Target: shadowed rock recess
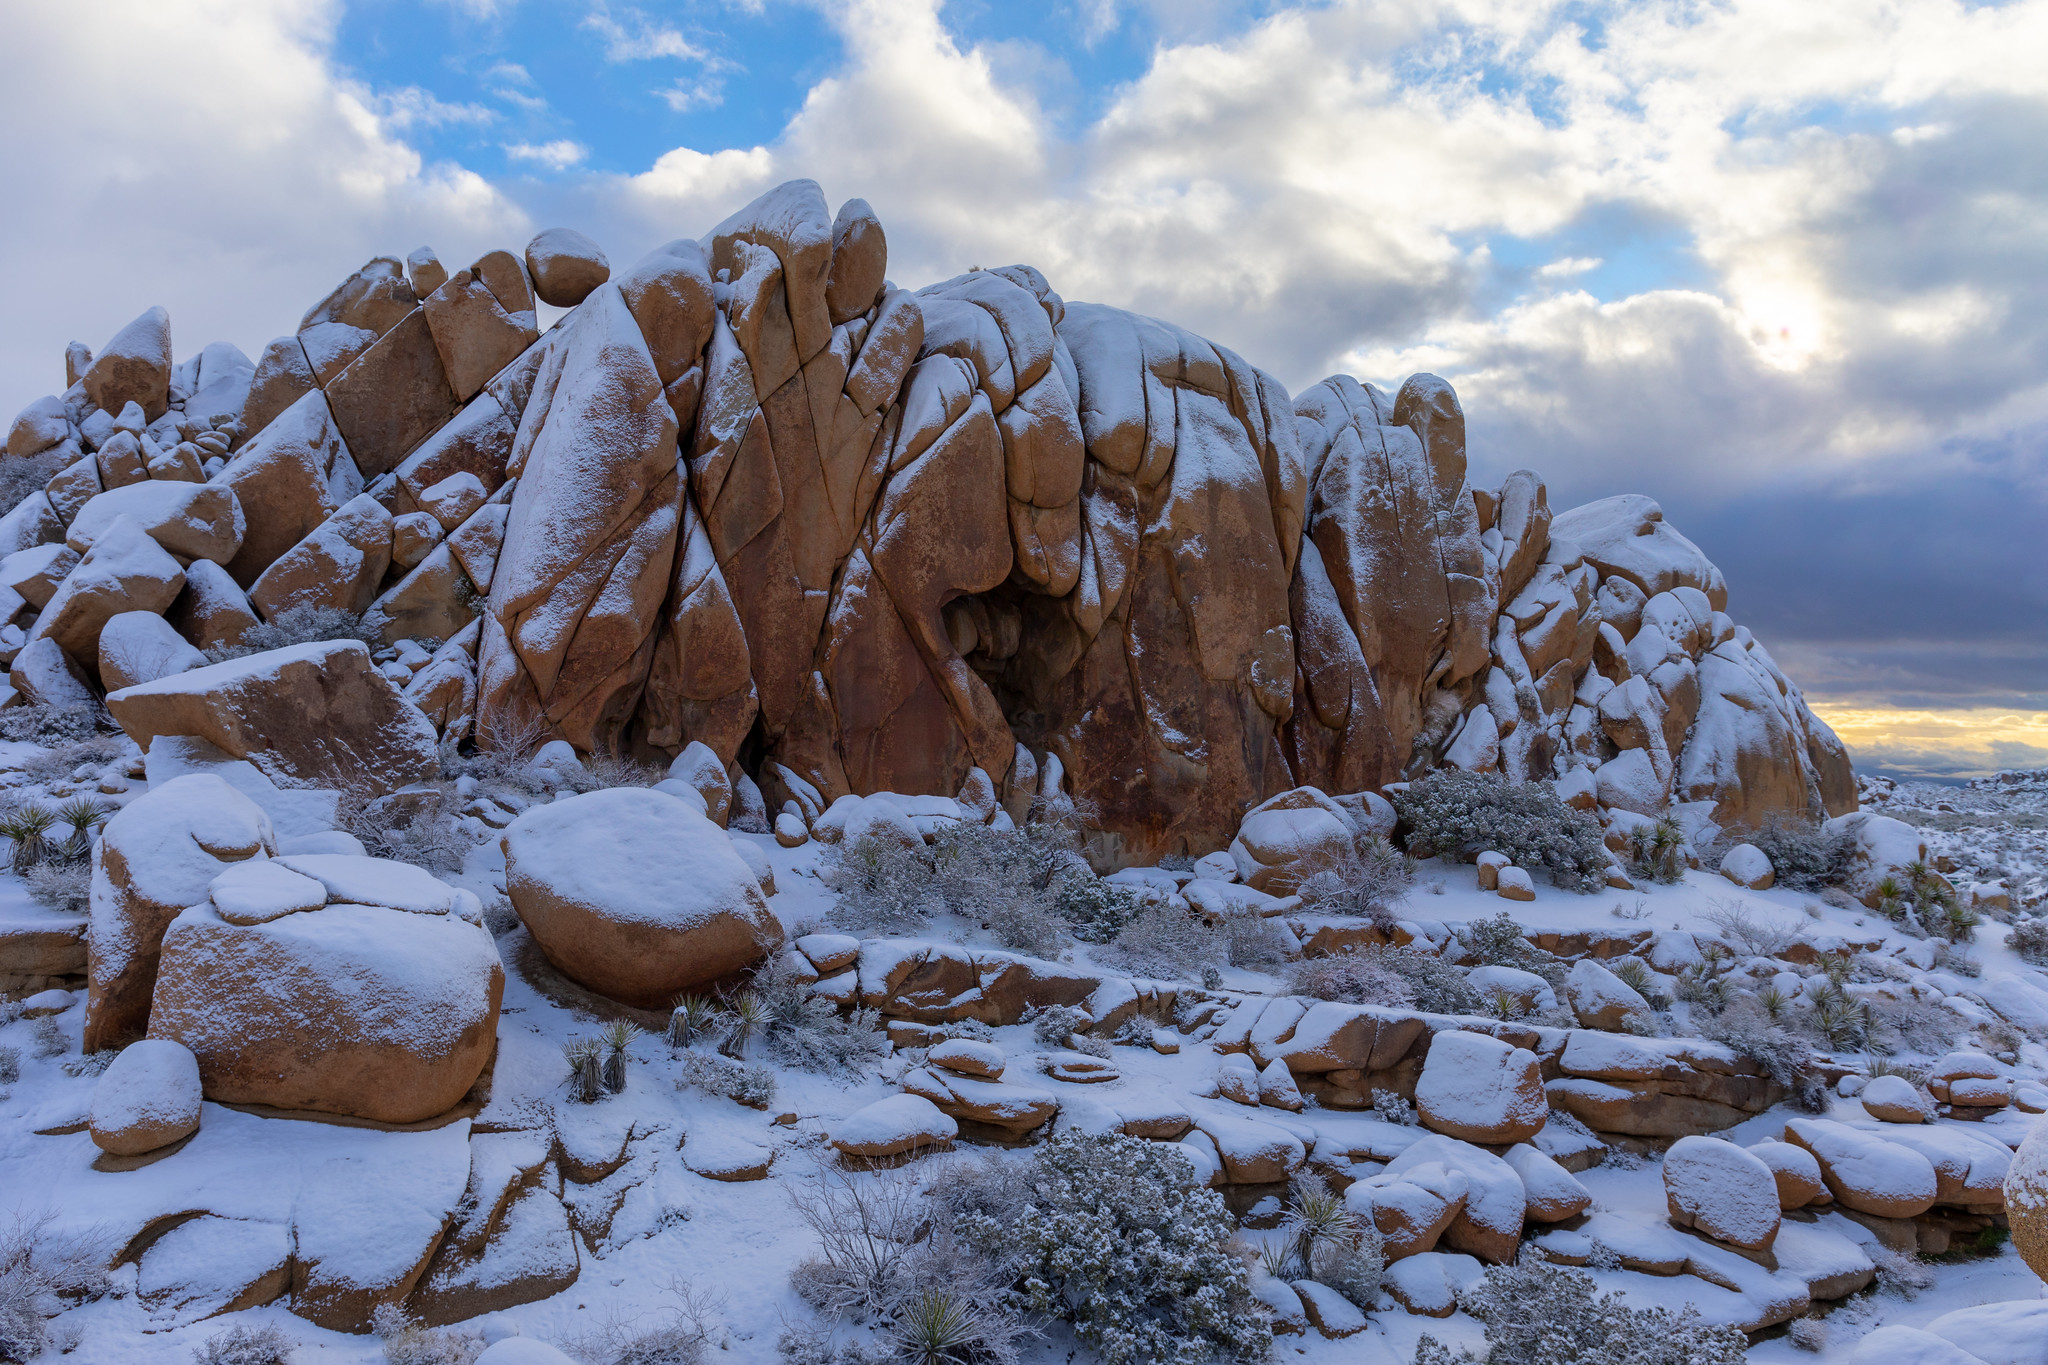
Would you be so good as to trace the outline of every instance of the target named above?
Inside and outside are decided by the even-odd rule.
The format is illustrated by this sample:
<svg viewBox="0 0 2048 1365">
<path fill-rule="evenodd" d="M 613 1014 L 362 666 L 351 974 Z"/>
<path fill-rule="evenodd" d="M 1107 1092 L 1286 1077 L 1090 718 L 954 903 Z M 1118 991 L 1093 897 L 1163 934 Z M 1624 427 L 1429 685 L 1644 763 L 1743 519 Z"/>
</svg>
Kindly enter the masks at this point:
<svg viewBox="0 0 2048 1365">
<path fill-rule="evenodd" d="M 1468 482 L 1464 414 L 1448 382 L 1420 373 L 1391 393 L 1339 374 L 1296 396 L 1242 358 L 1170 323 L 1063 298 L 1028 264 L 977 270 L 913 292 L 888 282 L 884 227 L 858 198 L 832 215 L 813 181 L 778 186 L 699 239 L 677 239 L 617 274 L 581 234 L 559 229 L 451 274 L 427 251 L 367 263 L 252 362 L 225 343 L 173 364 L 169 318 L 151 308 L 95 359 L 73 344 L 64 394 L 32 403 L 8 432 L 7 469 L 42 460 L 51 473 L 0 519 L 9 702 L 72 699 L 132 675 L 101 667 L 101 631 L 123 612 L 156 613 L 201 650 L 296 608 L 368 611 L 387 644 L 413 640 L 431 663 L 372 669 L 358 647 L 281 651 L 112 690 L 108 708 L 132 734 L 195 733 L 279 777 L 399 786 L 431 771 L 437 740 L 490 745 L 537 718 L 581 752 L 673 757 L 694 740 L 808 822 L 842 794 L 982 792 L 1017 810 L 1057 771 L 1095 829 L 1100 864 L 1222 848 L 1250 805 L 1299 786 L 1358 793 L 1444 765 L 1568 782 L 1591 803 L 1649 814 L 1685 802 L 1724 827 L 1855 808 L 1848 758 L 1759 642 L 1729 617 L 1723 575 L 1645 496 L 1623 495 L 1554 514 L 1534 472 L 1487 489 Z M 131 485 L 203 483 L 214 497 L 142 496 Z M 569 313 L 541 334 L 535 293 Z"/>
</svg>

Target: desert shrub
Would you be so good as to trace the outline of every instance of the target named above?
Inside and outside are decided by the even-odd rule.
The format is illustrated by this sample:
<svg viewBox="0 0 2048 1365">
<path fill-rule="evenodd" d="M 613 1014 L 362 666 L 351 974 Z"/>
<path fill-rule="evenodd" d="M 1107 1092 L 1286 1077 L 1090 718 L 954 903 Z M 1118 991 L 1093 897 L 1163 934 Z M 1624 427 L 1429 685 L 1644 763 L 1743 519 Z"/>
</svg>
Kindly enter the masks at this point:
<svg viewBox="0 0 2048 1365">
<path fill-rule="evenodd" d="M 1286 960 L 1298 951 L 1297 943 L 1278 924 L 1253 912 L 1226 915 L 1221 925 L 1226 958 L 1234 967 L 1268 967 Z"/>
<path fill-rule="evenodd" d="M 107 1291 L 107 1264 L 112 1252 L 98 1235 L 54 1232 L 49 1216 L 27 1217 L 17 1212 L 0 1232 L 0 1360 L 26 1361 L 37 1357 L 49 1343 L 48 1319 L 78 1302 L 102 1296 Z"/>
<path fill-rule="evenodd" d="M 912 934 L 923 929 L 932 914 L 945 908 L 935 895 L 932 858 L 926 847 L 909 847 L 892 840 L 866 835 L 828 847 L 820 861 L 819 879 L 839 896 L 828 917 L 833 927 L 857 933 Z"/>
<path fill-rule="evenodd" d="M 717 1054 L 687 1049 L 679 1054 L 681 1073 L 676 1083 L 679 1088 L 692 1088 L 755 1108 L 764 1108 L 774 1099 L 775 1081 L 772 1071 L 762 1066 L 751 1066 Z"/>
<path fill-rule="evenodd" d="M 1703 1036 L 1728 1046 L 1738 1054 L 1758 1064 L 1808 1112 L 1825 1112 L 1828 1106 L 1827 1092 L 1809 1043 L 1772 1018 L 1766 1006 L 1756 1000 L 1738 999 L 1717 1015 L 1708 1016 L 1701 1029 Z"/>
<path fill-rule="evenodd" d="M 1469 858 L 1488 849 L 1506 854 L 1517 867 L 1546 870 L 1555 885 L 1587 893 L 1602 887 L 1608 862 L 1598 819 L 1565 805 L 1547 783 L 1509 783 L 1501 775 L 1438 769 L 1392 796 L 1399 819 L 1408 827 L 1407 848 L 1413 855 Z"/>
<path fill-rule="evenodd" d="M 1795 1320 L 1788 1328 L 1788 1336 L 1796 1349 L 1813 1353 L 1819 1353 L 1825 1350 L 1829 1341 L 1829 1329 L 1825 1320 L 1817 1317 L 1805 1317 Z"/>
<path fill-rule="evenodd" d="M 1892 999 L 1879 996 L 1867 1001 L 1872 1042 L 1889 1051 L 1940 1055 L 1952 1050 L 1961 1036 L 1964 1024 L 1954 1012 L 1941 1006 L 1915 999 Z"/>
<path fill-rule="evenodd" d="M 1911 1300 L 1935 1283 L 1931 1268 L 1915 1254 L 1900 1252 L 1873 1242 L 1865 1251 L 1876 1264 L 1876 1284 L 1880 1292 Z"/>
<path fill-rule="evenodd" d="M 1491 917 L 1472 921 L 1457 932 L 1458 941 L 1484 965 L 1511 967 L 1524 970 L 1533 970 L 1543 962 L 1544 956 L 1529 943 L 1519 922 L 1508 912 L 1504 910 Z"/>
<path fill-rule="evenodd" d="M 815 1322 L 790 1322 L 785 1320 L 776 1340 L 776 1350 L 786 1365 L 888 1365 L 895 1360 L 895 1352 L 860 1340 L 837 1342 L 830 1324 Z"/>
<path fill-rule="evenodd" d="M 218 663 L 273 650 L 309 643 L 338 640 L 357 640 L 373 651 L 382 647 L 378 624 L 334 606 L 304 604 L 282 610 L 274 617 L 246 630 L 238 641 L 219 644 L 205 651 L 209 663 Z"/>
<path fill-rule="evenodd" d="M 717 1331 L 721 1298 L 698 1291 L 681 1279 L 670 1279 L 668 1293 L 676 1302 L 650 1314 L 609 1312 L 598 1324 L 561 1343 L 565 1353 L 587 1365 L 700 1365 Z"/>
<path fill-rule="evenodd" d="M 916 1181 L 903 1173 L 860 1175 L 828 1169 L 815 1188 L 793 1187 L 789 1195 L 798 1214 L 819 1238 L 818 1253 L 802 1261 L 792 1273 L 791 1284 L 799 1296 L 821 1311 L 859 1316 L 884 1314 L 904 1288 L 910 1258 L 930 1215 Z"/>
<path fill-rule="evenodd" d="M 1855 849 L 1855 838 L 1845 830 L 1829 831 L 1823 823 L 1780 813 L 1770 815 L 1760 829 L 1731 832 L 1725 842 L 1749 842 L 1764 852 L 1771 862 L 1778 888 L 1814 895 L 1845 880 Z"/>
<path fill-rule="evenodd" d="M 439 808 L 409 814 L 403 804 L 373 797 L 364 789 L 344 789 L 337 810 L 337 827 L 361 840 L 369 856 L 409 863 L 442 877 L 458 872 L 477 841 L 445 810 L 453 794 L 445 794 Z"/>
<path fill-rule="evenodd" d="M 1229 943 L 1224 933 L 1190 912 L 1163 901 L 1141 907 L 1111 942 L 1098 951 L 1098 959 L 1138 974 L 1176 980 L 1229 960 Z"/>
<path fill-rule="evenodd" d="M 1427 1012 L 1445 1014 L 1469 1014 L 1477 1011 L 1480 999 L 1459 968 L 1437 956 L 1408 947 L 1370 947 L 1361 951 L 1373 956 L 1408 982 L 1413 993 L 1413 1008 Z"/>
<path fill-rule="evenodd" d="M 64 706 L 39 703 L 0 711 L 0 738 L 34 743 L 55 750 L 65 750 L 93 740 L 112 728 L 111 719 L 99 704 Z M 29 774 L 39 780 L 57 773 L 36 765 Z M 67 753 L 60 762 L 66 771 L 78 761 Z"/>
<path fill-rule="evenodd" d="M 1719 935 L 1746 957 L 1778 958 L 1793 942 L 1795 934 L 1791 925 L 1761 917 L 1747 905 L 1740 902 L 1718 898 L 1711 901 L 1702 917 L 1717 930 Z"/>
<path fill-rule="evenodd" d="M 12 1085 L 20 1080 L 20 1049 L 10 1046 L 0 1046 L 0 1085 Z"/>
<path fill-rule="evenodd" d="M 1290 993 L 1331 1001 L 1404 1008 L 1414 1005 L 1415 990 L 1407 978 L 1387 965 L 1382 954 L 1368 949 L 1304 959 L 1289 966 L 1285 977 Z"/>
<path fill-rule="evenodd" d="M 68 467 L 75 455 L 77 446 L 60 445 L 34 455 L 0 457 L 0 515 L 11 511 L 26 497 L 45 488 L 49 481 Z"/>
<path fill-rule="evenodd" d="M 1034 1040 L 1044 1047 L 1067 1048 L 1072 1035 L 1089 1025 L 1091 1021 L 1083 1012 L 1065 1005 L 1050 1005 L 1031 1015 Z"/>
<path fill-rule="evenodd" d="M 290 1365 L 296 1344 L 275 1324 L 252 1325 L 240 1324 L 216 1334 L 193 1351 L 194 1365 Z"/>
<path fill-rule="evenodd" d="M 35 1054 L 38 1058 L 47 1059 L 63 1056 L 69 1049 L 69 1042 L 56 1018 L 47 1014 L 34 1020 L 32 1027 L 32 1034 L 35 1040 Z"/>
<path fill-rule="evenodd" d="M 74 860 L 62 862 L 43 862 L 31 868 L 23 878 L 31 898 L 44 906 L 69 913 L 84 913 L 89 903 L 91 868 L 86 862 Z"/>
<path fill-rule="evenodd" d="M 2024 960 L 2035 965 L 2048 965 L 2048 916 L 2031 916 L 2014 922 L 2008 934 L 2007 945 Z"/>
<path fill-rule="evenodd" d="M 373 1331 L 378 1336 L 387 1365 L 471 1365 L 486 1346 L 481 1334 L 472 1329 L 452 1328 L 429 1328 L 411 1321 L 395 1304 L 383 1304 L 372 1312 Z"/>
<path fill-rule="evenodd" d="M 1351 851 L 1345 857 L 1304 877 L 1296 888 L 1304 903 L 1322 914 L 1365 918 L 1386 929 L 1394 923 L 1392 907 L 1404 899 L 1415 882 L 1416 859 L 1395 849 L 1385 838 L 1368 833 L 1355 837 Z"/>
<path fill-rule="evenodd" d="M 11 803 L 0 809 L 0 836 L 9 842 L 10 865 L 16 873 L 24 876 L 47 860 L 56 856 L 57 846 L 49 836 L 58 821 L 55 811 L 40 802 L 29 801 Z"/>
<path fill-rule="evenodd" d="M 1412 1103 L 1396 1092 L 1383 1089 L 1375 1089 L 1371 1095 L 1373 1115 L 1379 1120 L 1402 1126 L 1415 1126 L 1419 1119 Z"/>
<path fill-rule="evenodd" d="M 1678 1315 L 1663 1307 L 1631 1308 L 1615 1293 L 1598 1294 L 1591 1275 L 1531 1257 L 1510 1265 L 1489 1267 L 1482 1282 L 1459 1297 L 1460 1306 L 1484 1323 L 1487 1365 L 1743 1365 L 1748 1339 L 1737 1327 L 1706 1325 L 1690 1304 Z M 1456 1354 L 1426 1335 L 1417 1346 L 1416 1365 L 1444 1365 L 1481 1359 L 1467 1351 Z"/>
<path fill-rule="evenodd" d="M 1250 1292 L 1248 1269 L 1233 1243 L 1234 1223 L 1217 1193 L 1196 1184 L 1192 1163 L 1166 1145 L 1127 1137 L 1066 1132 L 1041 1145 L 1027 1168 L 1013 1176 L 985 1166 L 981 1179 L 963 1178 L 944 1190 L 944 1204 L 961 1239 L 1000 1270 L 1013 1309 L 1061 1318 L 1105 1365 L 1193 1365 L 1219 1356 L 1236 1362 L 1262 1359 L 1271 1348 L 1271 1326 Z"/>
<path fill-rule="evenodd" d="M 810 994 L 783 957 L 773 956 L 752 976 L 752 989 L 762 1008 L 761 1029 L 768 1052 L 777 1062 L 812 1072 L 850 1075 L 880 1061 L 888 1052 L 879 1010 L 859 1006 L 843 1016 L 829 1000 Z"/>
</svg>

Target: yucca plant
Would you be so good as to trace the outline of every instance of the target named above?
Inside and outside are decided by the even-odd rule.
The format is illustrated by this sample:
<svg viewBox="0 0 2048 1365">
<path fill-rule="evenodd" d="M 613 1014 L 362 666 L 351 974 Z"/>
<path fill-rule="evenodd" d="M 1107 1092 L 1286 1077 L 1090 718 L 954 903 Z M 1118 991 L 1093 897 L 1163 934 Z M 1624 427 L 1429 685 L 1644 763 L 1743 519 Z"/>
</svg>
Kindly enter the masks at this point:
<svg viewBox="0 0 2048 1365">
<path fill-rule="evenodd" d="M 111 812 L 96 799 L 88 796 L 74 797 L 59 807 L 56 813 L 58 821 L 71 827 L 71 833 L 58 849 L 58 856 L 67 861 L 78 861 L 90 856 L 93 837 L 98 828 L 110 817 Z"/>
<path fill-rule="evenodd" d="M 606 1049 L 602 1075 L 603 1088 L 612 1093 L 620 1093 L 626 1088 L 628 1048 L 643 1032 L 630 1021 L 621 1019 L 613 1022 L 606 1028 L 602 1036 Z"/>
<path fill-rule="evenodd" d="M 1774 983 L 1766 983 L 1757 991 L 1757 1002 L 1771 1021 L 1778 1022 L 1791 1003 L 1791 997 Z"/>
<path fill-rule="evenodd" d="M 0 813 L 0 835 L 12 841 L 11 864 L 16 873 L 25 873 L 38 864 L 53 851 L 47 836 L 59 817 L 48 808 L 38 803 L 31 802 L 18 805 Z"/>
<path fill-rule="evenodd" d="M 1522 1003 L 1515 993 L 1504 986 L 1496 985 L 1489 992 L 1486 1001 L 1486 1007 L 1495 1018 L 1505 1021 L 1509 1021 L 1519 1017 L 1522 1012 Z"/>
<path fill-rule="evenodd" d="M 1271 1277 L 1285 1280 L 1295 1278 L 1291 1273 L 1293 1256 L 1292 1241 L 1266 1242 L 1260 1245 L 1259 1256 L 1261 1268 Z"/>
<path fill-rule="evenodd" d="M 948 1286 L 931 1286 L 915 1293 L 897 1308 L 891 1331 L 902 1357 L 916 1365 L 957 1365 L 971 1358 L 983 1336 L 979 1315 L 967 1298 Z"/>
<path fill-rule="evenodd" d="M 766 1025 L 768 1014 L 767 1006 L 756 991 L 748 989 L 739 992 L 729 1002 L 725 1010 L 725 1036 L 718 1050 L 735 1059 L 742 1059 L 753 1036 Z"/>
<path fill-rule="evenodd" d="M 1654 993 L 1656 984 L 1648 966 L 1639 958 L 1628 956 L 1615 961 L 1610 968 L 1613 975 L 1638 993 L 1647 998 Z"/>
<path fill-rule="evenodd" d="M 1941 905 L 1940 915 L 1936 922 L 1936 928 L 1945 939 L 1952 943 L 1973 941 L 1977 927 L 1982 923 L 1981 916 L 1973 909 L 1951 895 L 1945 898 Z"/>
<path fill-rule="evenodd" d="M 601 1044 L 597 1040 L 588 1038 L 576 1038 L 564 1045 L 563 1051 L 570 1068 L 569 1083 L 572 1101 L 582 1103 L 595 1103 L 603 1097 L 603 1052 Z"/>
<path fill-rule="evenodd" d="M 718 1013 L 717 1005 L 711 998 L 703 995 L 686 993 L 675 998 L 666 1033 L 667 1044 L 673 1049 L 688 1047 L 695 1038 L 710 1028 Z"/>
<path fill-rule="evenodd" d="M 1340 1258 L 1352 1249 L 1357 1239 L 1357 1224 L 1342 1195 L 1334 1191 L 1319 1176 L 1295 1176 L 1291 1184 L 1292 1203 L 1286 1214 L 1283 1226 L 1284 1234 L 1304 1272 L 1314 1278 L 1334 1258 Z"/>
</svg>

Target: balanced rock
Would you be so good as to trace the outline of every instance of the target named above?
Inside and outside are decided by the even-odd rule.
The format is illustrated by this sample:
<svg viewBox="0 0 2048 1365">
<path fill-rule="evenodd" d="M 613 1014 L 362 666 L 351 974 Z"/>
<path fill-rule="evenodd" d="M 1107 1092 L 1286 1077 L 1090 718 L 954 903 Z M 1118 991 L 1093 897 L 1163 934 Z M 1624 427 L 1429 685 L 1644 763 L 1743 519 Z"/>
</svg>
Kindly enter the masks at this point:
<svg viewBox="0 0 2048 1365">
<path fill-rule="evenodd" d="M 381 794 L 438 773 L 438 737 L 430 721 L 372 666 L 368 649 L 358 640 L 313 642 L 246 656 L 118 690 L 107 697 L 108 708 L 127 734 L 145 749 L 156 735 L 190 735 L 205 739 L 233 757 L 248 759 L 274 779 L 287 778 L 323 786 L 364 785 Z"/>
<path fill-rule="evenodd" d="M 190 774 L 165 782 L 132 801 L 110 819 L 102 831 L 90 894 L 89 987 L 84 1050 L 98 1052 L 142 1036 L 148 1025 L 161 945 L 166 928 L 183 909 L 205 899 L 208 887 L 229 865 L 272 855 L 277 841 L 269 817 L 252 801 L 214 774 Z"/>
<path fill-rule="evenodd" d="M 1414 1092 L 1418 1118 L 1430 1130 L 1469 1142 L 1496 1145 L 1524 1142 L 1542 1128 L 1549 1113 L 1537 1055 L 1486 1035 L 1449 1029 L 1433 1037 Z"/>
<path fill-rule="evenodd" d="M 176 1142 L 196 1131 L 200 1125 L 202 1092 L 199 1065 L 190 1050 L 177 1042 L 144 1038 L 125 1047 L 95 1083 L 89 1130 L 95 1146 L 115 1156 L 139 1155 Z"/>
<path fill-rule="evenodd" d="M 1749 1251 L 1768 1251 L 1779 1231 L 1781 1205 L 1776 1178 L 1770 1167 L 1740 1147 L 1721 1139 L 1694 1135 L 1682 1138 L 1667 1151 L 1662 1170 L 1669 1214 L 1672 1223 Z"/>
<path fill-rule="evenodd" d="M 722 830 L 686 803 L 661 792 L 615 787 L 534 807 L 514 821 L 501 836 L 506 856 L 506 886 L 514 908 L 550 961 L 578 984 L 633 1005 L 666 1009 L 678 993 L 712 984 L 754 965 L 781 943 L 781 929 L 753 874 Z"/>
<path fill-rule="evenodd" d="M 150 1021 L 150 1036 L 180 1041 L 196 1055 L 208 1099 L 347 1115 L 389 1123 L 412 1123 L 443 1113 L 468 1093 L 494 1052 L 504 972 L 473 896 L 465 899 L 412 866 L 346 855 L 298 855 L 281 861 L 296 876 L 258 887 L 247 874 L 230 875 L 219 894 L 183 911 L 166 930 Z M 322 906 L 308 909 L 301 882 L 325 887 Z"/>
<path fill-rule="evenodd" d="M 541 301 L 555 307 L 573 308 L 610 278 L 609 264 L 601 248 L 583 233 L 567 228 L 550 228 L 535 236 L 527 245 L 525 257 L 535 290 Z"/>
</svg>

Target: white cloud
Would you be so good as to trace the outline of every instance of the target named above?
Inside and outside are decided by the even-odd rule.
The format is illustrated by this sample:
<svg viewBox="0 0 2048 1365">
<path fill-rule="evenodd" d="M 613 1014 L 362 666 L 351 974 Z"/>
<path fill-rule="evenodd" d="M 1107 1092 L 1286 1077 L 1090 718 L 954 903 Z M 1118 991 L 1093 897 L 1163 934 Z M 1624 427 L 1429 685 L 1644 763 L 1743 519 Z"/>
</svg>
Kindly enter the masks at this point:
<svg viewBox="0 0 2048 1365">
<path fill-rule="evenodd" d="M 376 94 L 364 87 L 348 86 L 353 95 L 376 114 L 383 128 L 393 133 L 416 127 L 433 128 L 454 125 L 481 125 L 491 123 L 497 116 L 494 110 L 474 103 L 453 104 L 444 102 L 420 87 L 412 86 Z"/>
<path fill-rule="evenodd" d="M 572 140 L 560 139 L 539 144 L 523 143 L 506 144 L 503 149 L 512 160 L 534 163 L 554 171 L 566 170 L 583 162 L 588 157 L 588 148 Z"/>
<path fill-rule="evenodd" d="M 1550 262 L 1538 268 L 1537 275 L 1542 278 L 1551 279 L 1569 278 L 1586 273 L 1598 268 L 1604 261 L 1598 257 L 1568 257 Z"/>
<path fill-rule="evenodd" d="M 653 91 L 655 95 L 666 103 L 673 112 L 682 113 L 701 108 L 716 108 L 724 102 L 723 82 L 715 78 L 693 80 L 677 79 L 669 88 Z"/>
<path fill-rule="evenodd" d="M 629 24 L 614 19 L 606 6 L 601 4 L 582 20 L 582 26 L 600 35 L 605 41 L 606 60 L 616 63 L 667 58 L 700 61 L 709 56 L 705 50 L 690 42 L 675 28 L 657 24 L 636 9 L 626 11 Z"/>
</svg>

